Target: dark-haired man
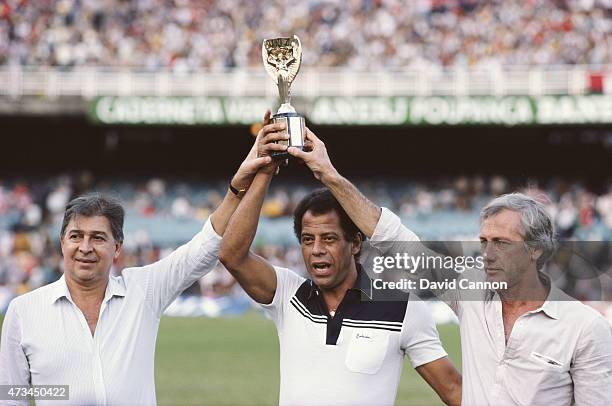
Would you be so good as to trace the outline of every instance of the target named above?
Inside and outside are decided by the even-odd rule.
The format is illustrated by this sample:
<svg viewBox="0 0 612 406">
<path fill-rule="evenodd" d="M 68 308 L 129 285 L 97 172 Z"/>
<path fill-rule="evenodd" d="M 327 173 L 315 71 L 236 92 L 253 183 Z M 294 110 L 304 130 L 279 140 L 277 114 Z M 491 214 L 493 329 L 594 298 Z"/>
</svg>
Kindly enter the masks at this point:
<svg viewBox="0 0 612 406">
<path fill-rule="evenodd" d="M 480 240 L 485 269 L 471 269 L 459 275 L 451 270 L 457 280 L 473 282 L 503 282 L 507 284 L 505 289 L 466 289 L 454 287 L 435 289 L 435 293 L 455 311 L 460 323 L 463 374 L 462 405 L 589 405 L 606 406 L 612 404 L 612 331 L 603 317 L 594 310 L 560 291 L 541 270 L 554 251 L 554 231 L 551 218 L 541 203 L 521 193 L 512 193 L 495 198 L 482 209 L 480 221 Z M 366 198 L 347 180 L 338 174 L 329 159 L 324 143 L 308 132 L 310 151 L 306 152 L 291 147 L 288 152 L 306 163 L 317 178 L 328 187 L 355 223 L 371 240 L 371 248 L 384 252 L 396 242 L 399 248 L 411 253 L 425 252 L 438 255 L 419 244 L 417 236 L 401 224 L 400 218 L 387 209 L 381 209 Z M 424 278 L 443 280 L 450 274 L 445 269 L 429 269 Z M 424 274 L 405 272 L 407 278 Z"/>
<path fill-rule="evenodd" d="M 219 244 L 229 219 L 259 168 L 271 161 L 269 157 L 257 157 L 257 146 L 264 134 L 278 130 L 278 125 L 268 125 L 261 131 L 253 148 L 230 182 L 230 188 L 221 204 L 211 215 L 201 231 L 189 242 L 154 264 L 141 267 L 124 269 L 119 277 L 110 276 L 111 265 L 120 254 L 123 242 L 123 209 L 118 201 L 96 195 L 79 197 L 69 203 L 65 212 L 60 235 L 64 266 L 64 276 L 56 282 L 16 298 L 10 304 L 3 323 L 0 351 L 0 385 L 69 385 L 68 400 L 62 399 L 61 404 L 86 405 L 152 405 L 156 403 L 154 381 L 154 354 L 157 331 L 162 313 L 181 292 L 212 269 L 216 263 Z M 0 404 L 29 404 L 25 401 L 0 400 Z M 47 400 L 38 400 L 36 404 L 58 404 L 49 396 Z M 264 147 L 273 150 L 280 147 L 272 143 Z M 3 392 L 2 397 L 6 399 L 11 395 Z"/>
<path fill-rule="evenodd" d="M 417 300 L 383 301 L 376 297 L 369 278 L 357 260 L 362 244 L 362 233 L 329 190 L 319 190 L 304 198 L 295 210 L 294 226 L 310 279 L 306 279 L 287 269 L 276 267 L 249 251 L 255 233 L 264 196 L 276 168 L 272 163 L 260 170 L 229 223 L 220 250 L 220 259 L 249 295 L 264 307 L 275 323 L 279 335 L 281 358 L 280 404 L 355 405 L 389 405 L 394 403 L 405 356 L 447 404 L 459 404 L 461 396 L 460 376 L 442 349 L 435 326 L 426 306 Z"/>
</svg>

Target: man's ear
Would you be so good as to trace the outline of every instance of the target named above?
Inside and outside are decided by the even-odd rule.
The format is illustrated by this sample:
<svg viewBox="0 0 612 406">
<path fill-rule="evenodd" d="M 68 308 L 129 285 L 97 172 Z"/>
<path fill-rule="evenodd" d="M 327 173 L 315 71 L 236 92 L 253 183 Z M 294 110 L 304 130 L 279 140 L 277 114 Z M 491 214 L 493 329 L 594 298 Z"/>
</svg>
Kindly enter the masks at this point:
<svg viewBox="0 0 612 406">
<path fill-rule="evenodd" d="M 115 245 L 115 252 L 113 256 L 113 261 L 116 261 L 119 257 L 121 253 L 122 249 L 122 242 L 116 242 Z"/>
<path fill-rule="evenodd" d="M 542 256 L 543 252 L 543 250 L 538 248 L 535 248 L 531 250 L 531 255 L 530 255 L 533 262 L 537 262 L 538 259 Z"/>
<path fill-rule="evenodd" d="M 363 237 L 361 233 L 362 232 L 357 232 L 351 244 L 352 244 L 351 249 L 352 255 L 356 255 L 357 254 L 361 251 L 361 247 L 363 242 Z"/>
</svg>

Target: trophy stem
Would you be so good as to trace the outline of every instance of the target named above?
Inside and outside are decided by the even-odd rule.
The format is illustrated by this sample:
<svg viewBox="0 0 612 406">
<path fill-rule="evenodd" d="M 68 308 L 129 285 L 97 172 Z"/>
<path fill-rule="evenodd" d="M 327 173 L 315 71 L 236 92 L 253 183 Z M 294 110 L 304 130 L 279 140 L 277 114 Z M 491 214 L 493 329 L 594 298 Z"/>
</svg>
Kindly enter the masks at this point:
<svg viewBox="0 0 612 406">
<path fill-rule="evenodd" d="M 280 101 L 281 104 L 289 104 L 290 100 L 290 85 L 291 83 L 287 81 L 283 78 L 283 75 L 279 75 L 277 84 L 279 93 Z"/>
</svg>

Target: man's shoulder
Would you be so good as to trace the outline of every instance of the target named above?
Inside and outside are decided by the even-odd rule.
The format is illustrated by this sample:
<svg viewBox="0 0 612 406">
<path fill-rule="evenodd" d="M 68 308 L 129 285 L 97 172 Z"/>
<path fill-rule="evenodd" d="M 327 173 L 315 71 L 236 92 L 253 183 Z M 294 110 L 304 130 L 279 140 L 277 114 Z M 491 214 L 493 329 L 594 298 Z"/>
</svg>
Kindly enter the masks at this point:
<svg viewBox="0 0 612 406">
<path fill-rule="evenodd" d="M 61 285 L 62 281 L 59 280 L 38 288 L 18 296 L 12 299 L 10 304 L 13 308 L 18 309 L 24 308 L 27 309 L 31 309 L 36 306 L 51 303 L 54 294 Z"/>
<path fill-rule="evenodd" d="M 147 268 L 151 268 L 152 263 L 148 265 L 141 266 L 135 267 L 129 267 L 122 269 L 120 273 L 119 273 L 110 277 L 122 282 L 127 286 L 131 280 L 138 280 L 147 276 L 147 272 L 143 272 L 147 270 Z"/>
<path fill-rule="evenodd" d="M 285 267 L 273 265 L 274 270 L 280 283 L 297 283 L 301 284 L 304 282 L 309 280 L 304 277 L 298 272 L 294 270 Z"/>
<path fill-rule="evenodd" d="M 607 323 L 603 317 L 596 309 L 581 302 L 562 292 L 557 299 L 558 315 L 561 320 L 569 325 L 576 327 L 581 326 L 589 326 L 599 322 Z"/>
</svg>

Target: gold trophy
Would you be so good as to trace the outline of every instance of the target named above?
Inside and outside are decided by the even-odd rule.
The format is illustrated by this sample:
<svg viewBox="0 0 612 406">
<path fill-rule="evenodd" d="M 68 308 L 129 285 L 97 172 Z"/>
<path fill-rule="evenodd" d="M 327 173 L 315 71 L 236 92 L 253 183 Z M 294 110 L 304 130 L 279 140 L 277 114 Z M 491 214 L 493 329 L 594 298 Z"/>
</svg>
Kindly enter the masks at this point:
<svg viewBox="0 0 612 406">
<path fill-rule="evenodd" d="M 295 109 L 290 103 L 290 89 L 291 85 L 298 73 L 301 63 L 302 51 L 301 44 L 298 37 L 294 34 L 293 38 L 284 38 L 264 39 L 262 46 L 262 56 L 264 66 L 267 72 L 272 78 L 278 87 L 280 102 L 280 106 L 276 114 L 273 115 L 272 120 L 275 123 L 284 123 L 289 137 L 289 141 L 282 141 L 280 142 L 292 147 L 303 149 L 304 145 L 305 127 L 305 122 L 304 117 L 297 113 Z M 276 158 L 287 158 L 289 155 L 285 152 L 278 152 L 271 155 Z"/>
</svg>

